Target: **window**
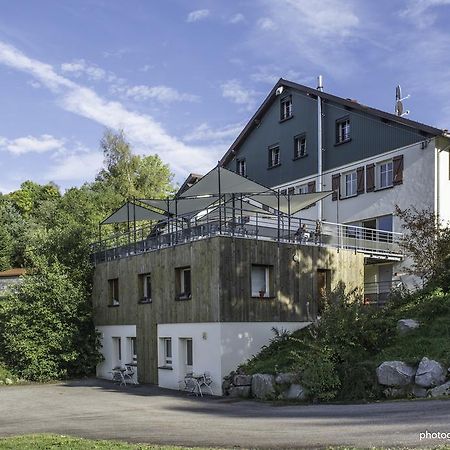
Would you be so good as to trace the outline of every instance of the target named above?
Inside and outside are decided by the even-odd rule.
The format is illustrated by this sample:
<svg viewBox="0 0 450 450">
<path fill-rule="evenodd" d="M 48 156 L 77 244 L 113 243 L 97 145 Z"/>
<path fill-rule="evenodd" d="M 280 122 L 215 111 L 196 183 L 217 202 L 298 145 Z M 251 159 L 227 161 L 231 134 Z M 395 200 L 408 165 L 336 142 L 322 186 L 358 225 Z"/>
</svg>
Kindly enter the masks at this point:
<svg viewBox="0 0 450 450">
<path fill-rule="evenodd" d="M 119 366 L 122 360 L 121 341 L 121 337 L 112 337 L 114 356 L 114 364 Z"/>
<path fill-rule="evenodd" d="M 304 134 L 294 137 L 294 159 L 297 159 L 306 156 L 306 136 L 307 135 Z"/>
<path fill-rule="evenodd" d="M 280 165 L 280 149 L 278 145 L 276 146 L 269 147 L 268 152 L 269 152 L 268 165 L 269 168 L 275 167 Z"/>
<path fill-rule="evenodd" d="M 391 160 L 389 161 L 385 161 L 380 163 L 376 165 L 377 173 L 377 183 L 376 185 L 378 189 L 380 189 L 393 186 L 393 161 Z"/>
<path fill-rule="evenodd" d="M 185 267 L 181 268 L 176 268 L 176 277 L 177 299 L 180 300 L 186 300 L 191 299 L 191 271 L 190 267 Z"/>
<path fill-rule="evenodd" d="M 348 197 L 357 195 L 357 175 L 356 171 L 353 171 L 346 174 L 344 174 L 343 179 L 344 183 L 343 190 L 345 197 Z"/>
<path fill-rule="evenodd" d="M 186 339 L 186 365 L 191 367 L 192 365 L 193 367 L 193 343 L 192 339 Z"/>
<path fill-rule="evenodd" d="M 308 185 L 306 184 L 302 184 L 304 185 L 299 185 L 295 186 L 295 193 L 300 194 L 304 194 L 308 193 Z"/>
<path fill-rule="evenodd" d="M 236 163 L 237 167 L 237 173 L 242 176 L 245 177 L 247 176 L 246 167 L 246 160 L 244 159 L 237 159 Z"/>
<path fill-rule="evenodd" d="M 291 117 L 292 117 L 292 99 L 291 95 L 286 97 L 282 98 L 280 102 L 280 120 L 285 120 Z"/>
<path fill-rule="evenodd" d="M 172 340 L 170 337 L 166 337 L 161 339 L 162 349 L 161 347 L 162 362 L 162 366 L 169 367 L 173 366 L 172 365 Z"/>
<path fill-rule="evenodd" d="M 149 273 L 145 273 L 147 274 L 143 274 L 139 275 L 139 302 L 142 303 L 150 303 L 152 300 L 152 291 L 151 274 Z"/>
<path fill-rule="evenodd" d="M 136 363 L 137 359 L 136 342 L 136 337 L 130 337 L 128 338 L 129 346 L 129 350 L 131 357 L 131 361 L 132 363 Z"/>
<path fill-rule="evenodd" d="M 113 278 L 115 279 L 109 279 L 108 282 L 108 286 L 109 294 L 108 292 L 109 300 L 109 305 L 112 306 L 119 306 L 120 302 L 119 301 L 119 282 L 118 278 Z"/>
<path fill-rule="evenodd" d="M 252 297 L 267 298 L 271 296 L 271 290 L 270 286 L 272 270 L 273 270 L 272 266 L 258 265 L 252 265 L 251 270 L 251 293 Z"/>
<path fill-rule="evenodd" d="M 344 119 L 339 119 L 336 123 L 336 142 L 337 144 L 346 142 L 350 140 L 350 119 L 348 118 L 342 118 Z"/>
</svg>

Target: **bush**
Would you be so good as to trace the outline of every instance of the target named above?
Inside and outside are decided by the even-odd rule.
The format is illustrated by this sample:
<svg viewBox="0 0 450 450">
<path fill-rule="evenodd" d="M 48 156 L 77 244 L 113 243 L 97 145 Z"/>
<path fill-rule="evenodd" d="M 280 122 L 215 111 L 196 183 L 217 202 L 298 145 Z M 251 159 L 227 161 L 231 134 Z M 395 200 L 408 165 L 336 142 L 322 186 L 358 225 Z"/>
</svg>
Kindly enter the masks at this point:
<svg viewBox="0 0 450 450">
<path fill-rule="evenodd" d="M 0 303 L 0 346 L 4 363 L 17 375 L 28 380 L 43 381 L 71 376 L 81 376 L 93 373 L 95 366 L 100 361 L 99 344 L 97 336 L 90 331 L 93 327 L 89 302 L 85 297 L 85 290 L 81 282 L 76 283 L 67 275 L 67 269 L 57 263 L 48 268 L 41 268 L 34 274 L 26 277 L 17 290 L 8 294 Z M 90 330 L 84 334 L 82 330 Z"/>
</svg>

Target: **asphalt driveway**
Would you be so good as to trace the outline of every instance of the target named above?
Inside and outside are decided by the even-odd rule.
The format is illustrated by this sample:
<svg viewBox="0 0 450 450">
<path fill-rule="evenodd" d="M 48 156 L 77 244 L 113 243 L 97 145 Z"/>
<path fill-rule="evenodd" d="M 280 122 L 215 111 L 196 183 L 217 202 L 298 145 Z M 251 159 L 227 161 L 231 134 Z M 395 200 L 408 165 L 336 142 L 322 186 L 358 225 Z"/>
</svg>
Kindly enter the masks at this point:
<svg viewBox="0 0 450 450">
<path fill-rule="evenodd" d="M 0 391 L 0 436 L 47 432 L 99 439 L 117 439 L 126 441 L 189 446 L 206 446 L 260 448 L 281 448 L 322 447 L 330 445 L 348 445 L 361 447 L 382 446 L 433 446 L 446 443 L 450 445 L 450 439 L 420 439 L 420 432 L 450 433 L 450 400 L 430 401 L 392 402 L 358 405 L 308 405 L 280 406 L 248 401 L 232 401 L 220 398 L 208 398 L 200 399 L 149 386 L 119 388 L 107 381 L 89 380 L 63 384 L 2 387 Z"/>
</svg>

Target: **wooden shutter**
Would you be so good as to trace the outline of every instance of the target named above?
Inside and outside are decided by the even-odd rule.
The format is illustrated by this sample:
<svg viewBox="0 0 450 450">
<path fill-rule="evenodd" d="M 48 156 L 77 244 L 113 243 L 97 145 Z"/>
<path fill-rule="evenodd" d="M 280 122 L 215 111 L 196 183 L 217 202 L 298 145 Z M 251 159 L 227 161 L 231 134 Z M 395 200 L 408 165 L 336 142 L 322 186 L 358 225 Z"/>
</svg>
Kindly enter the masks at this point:
<svg viewBox="0 0 450 450">
<path fill-rule="evenodd" d="M 370 164 L 366 166 L 366 192 L 370 192 L 374 191 L 375 187 L 375 166 L 374 164 Z"/>
<path fill-rule="evenodd" d="M 357 168 L 357 194 L 365 193 L 364 192 L 365 188 L 364 171 L 364 166 Z"/>
<path fill-rule="evenodd" d="M 403 183 L 403 155 L 400 155 L 393 158 L 393 185 L 399 185 Z"/>
<path fill-rule="evenodd" d="M 340 179 L 341 175 L 339 174 L 335 174 L 333 175 L 332 176 L 332 191 L 333 189 L 332 197 L 332 201 L 337 201 L 340 196 Z"/>
<path fill-rule="evenodd" d="M 312 182 L 308 182 L 308 193 L 312 193 L 316 191 L 316 182 L 314 181 L 310 181 Z"/>
</svg>

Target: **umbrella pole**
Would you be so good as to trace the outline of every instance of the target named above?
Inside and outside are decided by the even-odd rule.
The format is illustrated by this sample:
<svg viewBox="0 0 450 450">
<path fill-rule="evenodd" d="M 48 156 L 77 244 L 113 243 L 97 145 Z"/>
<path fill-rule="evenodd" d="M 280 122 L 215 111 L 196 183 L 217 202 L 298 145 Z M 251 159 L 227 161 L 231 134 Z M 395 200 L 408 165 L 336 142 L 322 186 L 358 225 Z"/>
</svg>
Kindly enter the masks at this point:
<svg viewBox="0 0 450 450">
<path fill-rule="evenodd" d="M 277 195 L 277 224 L 278 222 L 277 231 L 277 239 L 279 245 L 280 239 L 280 191 L 278 188 Z"/>
<path fill-rule="evenodd" d="M 128 199 L 127 204 L 127 223 L 128 245 L 127 254 L 131 253 L 130 252 L 131 241 L 130 232 L 130 216 L 129 205 L 130 203 Z"/>
<path fill-rule="evenodd" d="M 221 198 L 221 182 L 220 169 L 220 165 L 218 163 L 218 187 L 219 205 L 219 234 L 221 234 L 222 230 L 222 223 L 221 204 L 220 206 Z"/>
<path fill-rule="evenodd" d="M 289 243 L 291 240 L 291 219 L 290 202 L 290 195 L 288 192 L 288 237 Z"/>
</svg>

